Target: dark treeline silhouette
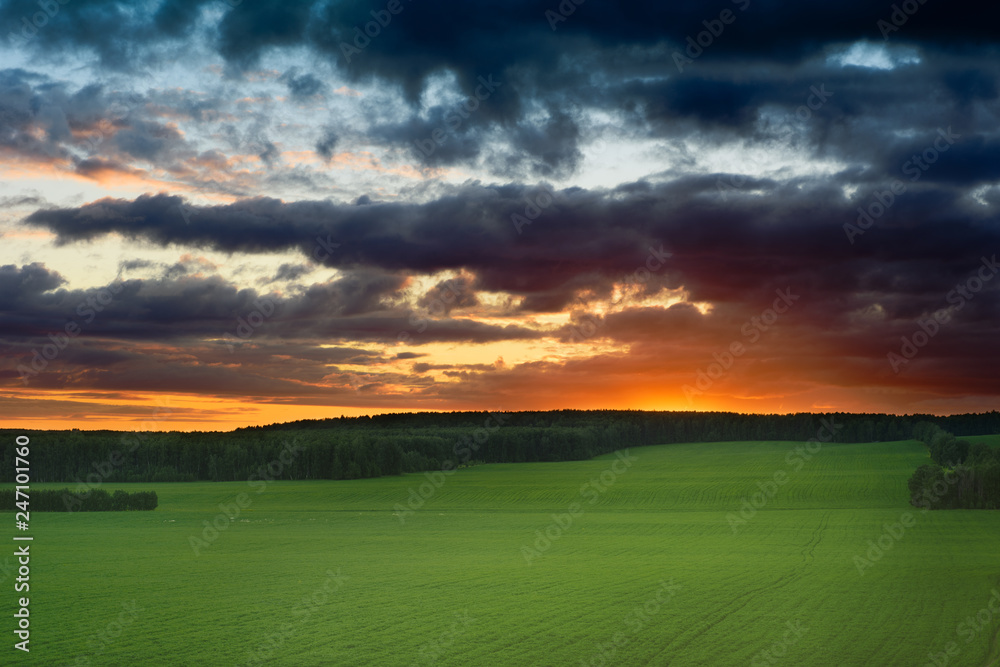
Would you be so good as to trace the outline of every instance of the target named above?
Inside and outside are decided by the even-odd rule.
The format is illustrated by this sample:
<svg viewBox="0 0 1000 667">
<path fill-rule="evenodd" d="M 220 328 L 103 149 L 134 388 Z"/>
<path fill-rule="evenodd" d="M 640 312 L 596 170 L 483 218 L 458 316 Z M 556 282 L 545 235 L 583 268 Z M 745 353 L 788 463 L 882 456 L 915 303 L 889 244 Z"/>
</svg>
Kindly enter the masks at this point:
<svg viewBox="0 0 1000 667">
<path fill-rule="evenodd" d="M 96 511 L 144 511 L 155 510 L 158 505 L 157 495 L 154 491 L 129 493 L 123 490 L 116 490 L 112 495 L 103 489 L 96 489 L 80 494 L 74 494 L 69 489 L 55 490 L 32 489 L 29 493 L 28 510 L 35 512 Z M 15 500 L 15 489 L 0 489 L 0 511 L 16 511 Z M 23 497 L 18 500 L 23 502 Z"/>
<path fill-rule="evenodd" d="M 1000 449 L 981 443 L 969 443 L 931 422 L 922 422 L 915 425 L 913 436 L 927 445 L 933 464 L 920 465 L 908 482 L 912 504 L 927 509 L 1000 509 Z"/>
<path fill-rule="evenodd" d="M 222 432 L 153 432 L 0 430 L 0 442 L 4 442 L 0 464 L 0 482 L 13 482 L 15 436 L 26 435 L 32 439 L 31 479 L 38 482 L 74 482 L 92 485 L 103 482 L 235 481 L 261 479 L 354 479 L 483 463 L 581 460 L 627 447 L 688 442 L 785 440 L 803 442 L 818 435 L 823 420 L 832 425 L 835 442 L 866 442 L 910 439 L 915 424 L 924 420 L 958 434 L 1000 433 L 1000 412 L 943 417 L 845 413 L 770 415 L 705 412 L 583 411 L 565 410 L 541 412 L 495 412 L 407 413 L 301 421 Z"/>
</svg>

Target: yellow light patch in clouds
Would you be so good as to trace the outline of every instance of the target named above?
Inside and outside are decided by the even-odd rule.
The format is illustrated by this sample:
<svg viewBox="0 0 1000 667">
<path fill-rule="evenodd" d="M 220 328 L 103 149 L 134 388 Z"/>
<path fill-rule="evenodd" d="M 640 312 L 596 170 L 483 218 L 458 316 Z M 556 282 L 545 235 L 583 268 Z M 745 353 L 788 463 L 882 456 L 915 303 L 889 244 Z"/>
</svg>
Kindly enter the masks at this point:
<svg viewBox="0 0 1000 667">
<path fill-rule="evenodd" d="M 431 343 L 417 346 L 411 345 L 394 348 L 400 352 L 413 352 L 425 355 L 415 361 L 433 364 L 445 364 L 454 366 L 475 365 L 493 366 L 498 359 L 503 359 L 503 368 L 510 368 L 517 365 L 539 361 L 559 362 L 571 359 L 583 359 L 599 354 L 628 351 L 628 346 L 609 344 L 595 336 L 578 342 L 563 342 L 550 338 L 527 341 L 504 341 L 474 344 L 466 343 Z"/>
</svg>

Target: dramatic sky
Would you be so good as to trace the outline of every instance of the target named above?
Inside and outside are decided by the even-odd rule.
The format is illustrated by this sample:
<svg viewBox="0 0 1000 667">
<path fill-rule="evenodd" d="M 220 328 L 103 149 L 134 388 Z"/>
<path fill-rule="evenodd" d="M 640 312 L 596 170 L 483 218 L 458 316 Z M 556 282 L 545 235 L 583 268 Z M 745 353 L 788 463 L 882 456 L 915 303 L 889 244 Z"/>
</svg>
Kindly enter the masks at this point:
<svg viewBox="0 0 1000 667">
<path fill-rule="evenodd" d="M 949 413 L 995 409 L 1000 403 L 1000 267 L 1000 63 L 998 10 L 939 0 L 812 2 L 721 0 L 716 2 L 385 0 L 134 0 L 0 0 L 0 426 L 29 428 L 218 429 L 307 418 L 407 410 L 615 408 L 783 412 L 828 410 Z"/>
</svg>

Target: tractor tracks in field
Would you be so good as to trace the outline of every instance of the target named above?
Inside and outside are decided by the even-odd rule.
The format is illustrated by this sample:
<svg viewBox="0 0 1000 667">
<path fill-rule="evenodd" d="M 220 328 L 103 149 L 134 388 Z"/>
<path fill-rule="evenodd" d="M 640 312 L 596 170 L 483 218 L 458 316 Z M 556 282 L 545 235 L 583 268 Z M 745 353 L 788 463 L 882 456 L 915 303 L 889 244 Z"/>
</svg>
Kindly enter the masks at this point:
<svg viewBox="0 0 1000 667">
<path fill-rule="evenodd" d="M 987 652 L 986 659 L 988 661 L 997 649 L 998 640 L 1000 640 L 1000 628 L 999 626 L 992 636 Z M 998 659 L 994 659 L 992 662 L 987 662 L 983 667 L 995 667 L 1000 665 L 1000 656 Z"/>
<path fill-rule="evenodd" d="M 989 661 L 997 650 L 998 642 L 1000 642 L 1000 625 L 993 634 L 987 651 L 986 660 Z M 1000 665 L 1000 656 L 998 658 L 985 664 L 984 667 L 995 667 Z M 1000 578 L 997 583 L 1000 587 Z"/>
<path fill-rule="evenodd" d="M 731 602 L 725 605 L 711 614 L 714 615 L 721 611 L 721 615 L 710 622 L 696 632 L 682 644 L 676 645 L 672 643 L 667 645 L 659 655 L 670 652 L 676 653 L 686 648 L 711 629 L 731 616 L 739 612 L 753 602 L 757 593 L 764 591 L 773 591 L 780 590 L 802 576 L 800 572 L 792 571 L 769 584 L 743 592 Z"/>
<path fill-rule="evenodd" d="M 811 564 L 814 560 L 814 553 L 815 549 L 822 540 L 829 522 L 832 512 L 828 511 L 822 518 L 820 524 L 814 531 L 812 536 L 807 544 L 802 548 L 801 553 L 805 565 Z"/>
<path fill-rule="evenodd" d="M 799 551 L 803 559 L 803 564 L 769 584 L 746 591 L 737 596 L 734 600 L 716 611 L 711 615 L 721 614 L 702 628 L 681 644 L 668 644 L 658 656 L 669 652 L 676 653 L 685 649 L 703 635 L 720 623 L 724 622 L 731 616 L 739 612 L 753 602 L 757 594 L 763 591 L 774 592 L 782 589 L 796 582 L 804 576 L 806 566 L 811 565 L 815 559 L 815 550 L 822 540 L 833 512 L 828 510 L 823 516 L 807 542 Z"/>
</svg>

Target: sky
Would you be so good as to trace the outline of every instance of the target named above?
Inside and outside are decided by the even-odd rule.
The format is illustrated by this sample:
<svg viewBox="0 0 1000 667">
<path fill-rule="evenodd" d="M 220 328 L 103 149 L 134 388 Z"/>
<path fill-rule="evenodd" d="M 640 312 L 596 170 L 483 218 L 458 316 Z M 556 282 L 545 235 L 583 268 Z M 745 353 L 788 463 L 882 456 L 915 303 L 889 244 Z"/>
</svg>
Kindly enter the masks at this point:
<svg viewBox="0 0 1000 667">
<path fill-rule="evenodd" d="M 285 0 L 0 0 L 0 427 L 215 431 L 299 419 L 405 411 L 578 409 L 717 410 L 763 413 L 834 411 L 948 414 L 992 410 L 1000 406 L 1000 265 L 999 9 L 963 2 L 670 2 L 398 0 L 297 2 Z"/>
</svg>

